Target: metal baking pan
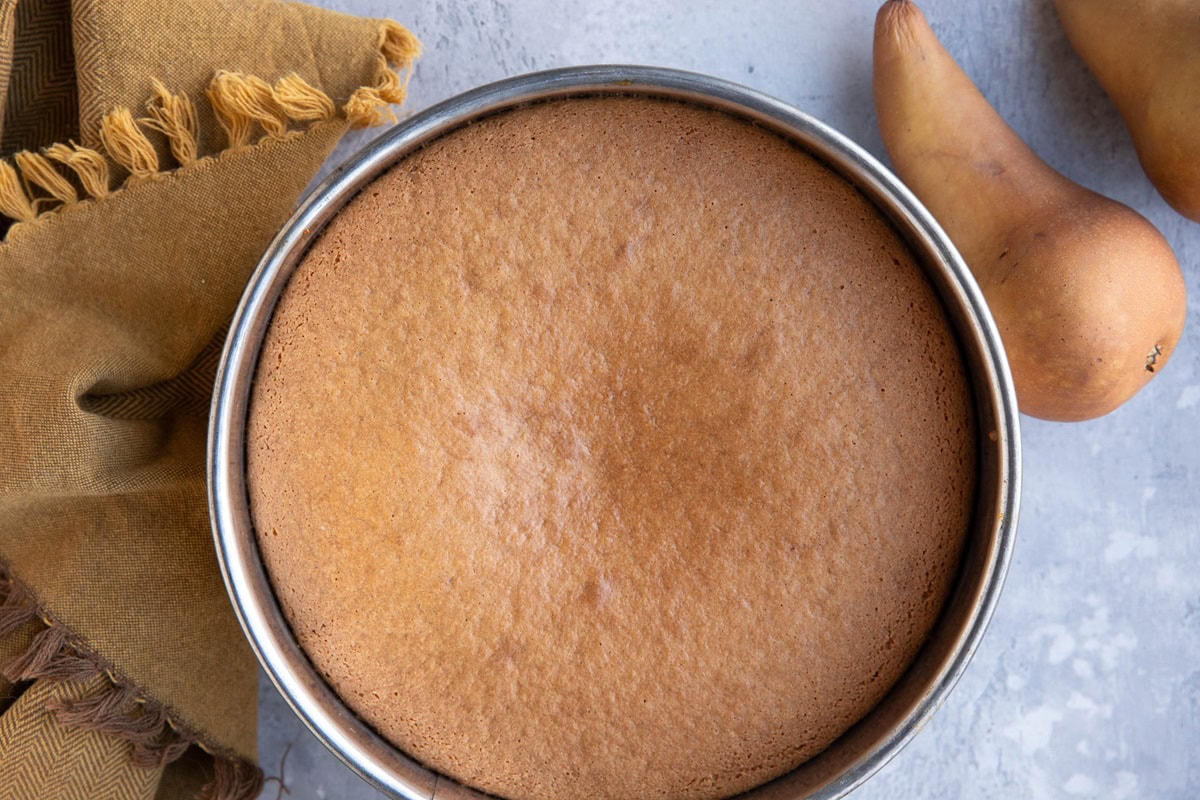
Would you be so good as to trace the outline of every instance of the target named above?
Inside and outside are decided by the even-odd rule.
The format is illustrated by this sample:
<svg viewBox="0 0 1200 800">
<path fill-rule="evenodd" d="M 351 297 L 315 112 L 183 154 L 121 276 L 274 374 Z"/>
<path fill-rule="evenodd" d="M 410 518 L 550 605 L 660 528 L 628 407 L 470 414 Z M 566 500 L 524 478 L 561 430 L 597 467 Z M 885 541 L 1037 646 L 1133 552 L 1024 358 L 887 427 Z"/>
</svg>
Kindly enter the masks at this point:
<svg viewBox="0 0 1200 800">
<path fill-rule="evenodd" d="M 1016 398 L 1002 344 L 980 291 L 953 245 L 912 193 L 868 153 L 835 130 L 784 103 L 737 84 L 697 74 L 649 67 L 598 66 L 561 69 L 523 76 L 484 86 L 427 109 L 376 140 L 336 171 L 306 199 L 271 244 L 248 285 L 234 319 L 217 376 L 208 445 L 209 505 L 221 567 L 239 619 L 267 674 L 310 729 L 352 769 L 384 791 L 411 800 L 486 797 L 422 766 L 380 737 L 348 709 L 315 670 L 297 644 L 275 598 L 260 556 L 250 518 L 245 476 L 245 432 L 250 395 L 260 348 L 276 302 L 293 270 L 328 221 L 367 184 L 420 145 L 476 119 L 518 105 L 564 96 L 619 94 L 669 98 L 717 109 L 747 119 L 792 141 L 840 173 L 882 211 L 913 250 L 938 293 L 956 332 L 974 391 L 979 435 L 978 489 L 972 527 L 956 586 L 933 632 L 904 676 L 869 714 L 823 752 L 786 775 L 740 796 L 746 800 L 789 800 L 843 797 L 893 757 L 946 699 L 976 649 L 997 602 L 1015 537 L 1019 497 L 1020 453 Z"/>
</svg>

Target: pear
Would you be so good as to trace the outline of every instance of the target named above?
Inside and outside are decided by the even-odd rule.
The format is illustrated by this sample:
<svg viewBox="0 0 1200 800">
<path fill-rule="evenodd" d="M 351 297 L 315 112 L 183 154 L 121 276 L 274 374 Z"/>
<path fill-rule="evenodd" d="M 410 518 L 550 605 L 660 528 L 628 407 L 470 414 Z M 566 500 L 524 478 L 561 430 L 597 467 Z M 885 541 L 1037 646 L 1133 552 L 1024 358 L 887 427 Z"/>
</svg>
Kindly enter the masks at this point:
<svg viewBox="0 0 1200 800">
<path fill-rule="evenodd" d="M 1047 165 L 1005 123 L 937 39 L 921 11 L 910 0 L 888 0 L 878 12 L 874 44 L 874 94 L 883 141 L 896 171 L 938 220 L 969 265 L 996 320 L 1012 371 L 1022 412 L 1049 420 L 1072 421 L 1103 416 L 1129 399 L 1167 363 L 1183 330 L 1187 290 L 1172 248 L 1152 224 L 1132 209 L 1076 184 Z"/>
<path fill-rule="evenodd" d="M 1200 5 L 1191 0 L 1053 0 L 1068 39 L 1114 102 L 1129 128 L 1142 168 L 1166 201 L 1183 215 L 1200 223 Z"/>
</svg>

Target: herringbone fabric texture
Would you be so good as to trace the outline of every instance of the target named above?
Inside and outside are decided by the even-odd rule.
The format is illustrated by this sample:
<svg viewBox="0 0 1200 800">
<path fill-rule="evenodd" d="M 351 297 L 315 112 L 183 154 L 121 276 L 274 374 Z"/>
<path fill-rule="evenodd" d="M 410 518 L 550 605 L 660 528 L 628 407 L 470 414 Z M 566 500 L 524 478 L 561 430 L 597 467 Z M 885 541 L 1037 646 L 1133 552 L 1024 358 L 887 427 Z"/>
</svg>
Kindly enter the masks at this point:
<svg viewBox="0 0 1200 800">
<path fill-rule="evenodd" d="M 70 0 L 18 0 L 15 11 L 11 77 L 7 87 L 6 110 L 0 152 L 7 154 L 55 142 L 78 138 L 79 118 L 70 19 Z"/>
<path fill-rule="evenodd" d="M 105 678 L 100 676 L 85 683 L 39 681 L 21 695 L 0 719 L 0 742 L 14 742 L 0 750 L 0 800 L 74 800 L 78 798 L 109 798 L 116 800 L 154 800 L 156 788 L 161 778 L 162 768 L 145 768 L 134 765 L 130 757 L 131 744 L 96 730 L 72 729 L 55 723 L 51 709 L 58 703 L 102 691 Z"/>
<path fill-rule="evenodd" d="M 2 141 L 4 128 L 4 112 L 7 106 L 8 87 L 11 82 L 15 40 L 16 12 L 18 0 L 0 0 L 0 141 Z"/>
<path fill-rule="evenodd" d="M 0 142 L 19 151 L 0 161 L 0 219 L 11 225 L 0 245 L 0 800 L 181 800 L 199 793 L 208 800 L 250 800 L 262 785 L 255 761 L 257 668 L 226 597 L 213 550 L 205 493 L 204 448 L 213 375 L 229 319 L 252 268 L 348 125 L 370 124 L 403 96 L 403 83 L 387 62 L 405 70 L 419 48 L 413 36 L 393 22 L 355 18 L 274 0 L 0 0 Z M 78 144 L 49 138 L 78 135 Z"/>
<path fill-rule="evenodd" d="M 127 392 L 112 394 L 90 394 L 80 398 L 80 405 L 89 413 L 113 419 L 128 420 L 150 420 L 164 418 L 174 414 L 205 418 L 209 411 L 212 390 L 227 328 L 222 327 L 186 370 L 162 382 Z"/>
</svg>

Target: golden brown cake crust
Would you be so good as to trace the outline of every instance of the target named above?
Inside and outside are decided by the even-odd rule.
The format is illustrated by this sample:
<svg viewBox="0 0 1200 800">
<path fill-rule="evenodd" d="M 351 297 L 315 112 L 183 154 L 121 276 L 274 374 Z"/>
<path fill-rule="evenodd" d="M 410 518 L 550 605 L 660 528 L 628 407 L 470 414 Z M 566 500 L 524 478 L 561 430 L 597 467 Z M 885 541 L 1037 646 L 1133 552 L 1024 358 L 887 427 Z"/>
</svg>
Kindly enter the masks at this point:
<svg viewBox="0 0 1200 800">
<path fill-rule="evenodd" d="M 821 164 L 780 138 L 727 115 L 667 101 L 612 97 L 553 101 L 490 117 L 433 143 L 372 183 L 333 221 L 296 271 L 276 311 L 259 366 L 247 437 L 251 504 L 268 570 L 300 643 L 346 702 L 385 736 L 429 767 L 509 799 L 718 798 L 751 788 L 812 757 L 870 709 L 906 668 L 935 620 L 955 574 L 972 503 L 975 459 L 971 400 L 956 344 L 938 302 L 906 247 L 866 200 Z"/>
</svg>

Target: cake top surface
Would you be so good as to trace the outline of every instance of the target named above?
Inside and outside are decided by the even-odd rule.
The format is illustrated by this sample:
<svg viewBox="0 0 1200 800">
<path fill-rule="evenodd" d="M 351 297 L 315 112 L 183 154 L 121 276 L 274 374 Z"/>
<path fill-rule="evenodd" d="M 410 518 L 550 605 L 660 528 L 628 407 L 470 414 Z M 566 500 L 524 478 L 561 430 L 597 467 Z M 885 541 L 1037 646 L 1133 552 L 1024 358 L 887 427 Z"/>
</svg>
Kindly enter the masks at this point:
<svg viewBox="0 0 1200 800">
<path fill-rule="evenodd" d="M 260 359 L 249 417 L 247 455 L 252 514 L 271 581 L 301 646 L 347 704 L 393 743 L 427 766 L 467 784 L 512 799 L 727 797 L 778 776 L 819 752 L 872 708 L 912 661 L 950 591 L 968 526 L 975 479 L 973 408 L 960 355 L 941 306 L 910 251 L 870 203 L 825 165 L 773 133 L 721 112 L 653 98 L 599 97 L 545 101 L 473 122 L 411 154 L 369 185 L 335 217 L 296 269 L 275 311 Z"/>
</svg>

